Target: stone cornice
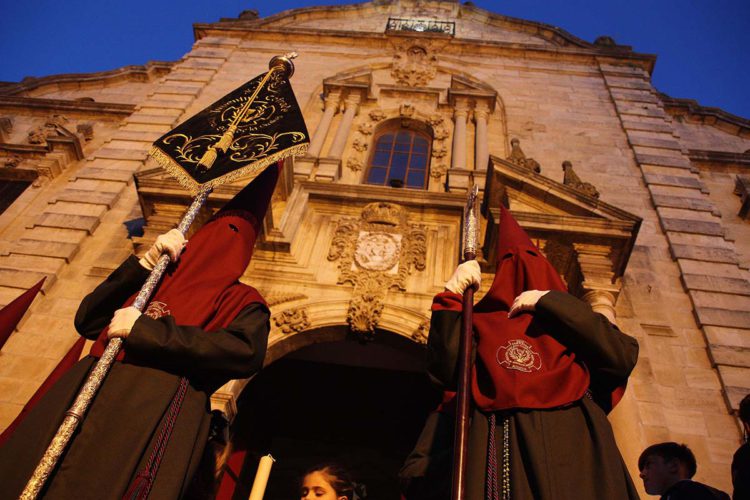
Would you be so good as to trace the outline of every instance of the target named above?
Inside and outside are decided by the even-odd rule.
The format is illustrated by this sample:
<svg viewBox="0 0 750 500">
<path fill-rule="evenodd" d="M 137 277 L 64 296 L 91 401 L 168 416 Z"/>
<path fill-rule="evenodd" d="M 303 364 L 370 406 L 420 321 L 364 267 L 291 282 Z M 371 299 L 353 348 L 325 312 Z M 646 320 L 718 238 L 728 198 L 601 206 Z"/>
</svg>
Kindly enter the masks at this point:
<svg viewBox="0 0 750 500">
<path fill-rule="evenodd" d="M 694 162 L 710 163 L 750 167 L 750 149 L 744 153 L 734 153 L 718 151 L 698 150 L 691 149 L 688 153 L 690 160 Z"/>
<path fill-rule="evenodd" d="M 584 60 L 588 63 L 595 64 L 597 58 L 606 57 L 610 64 L 618 64 L 639 67 L 651 75 L 657 56 L 649 54 L 625 53 L 620 51 L 599 48 L 559 47 L 548 47 L 536 45 L 493 41 L 467 38 L 461 39 L 453 39 L 442 50 L 447 53 L 466 54 L 469 48 L 475 55 L 490 56 L 507 55 L 511 57 L 532 58 L 555 60 L 564 57 Z M 333 43 L 342 43 L 351 44 L 358 40 L 370 42 L 380 41 L 384 48 L 392 34 L 339 30 L 320 30 L 304 28 L 290 28 L 276 29 L 241 26 L 224 26 L 216 24 L 195 24 L 194 29 L 196 40 L 209 35 L 222 36 L 251 37 L 255 39 L 272 38 L 294 39 L 295 43 L 312 42 L 320 43 L 322 38 L 330 38 Z"/>
<path fill-rule="evenodd" d="M 435 4 L 434 13 L 449 10 L 453 11 L 454 19 L 473 20 L 497 27 L 505 27 L 515 31 L 538 37 L 558 46 L 572 46 L 584 48 L 598 48 L 597 46 L 577 37 L 558 27 L 544 23 L 506 16 L 489 11 L 473 5 L 461 4 L 457 1 L 432 1 L 424 2 L 420 5 L 423 9 L 429 4 Z M 200 34 L 200 29 L 210 26 L 220 25 L 247 28 L 256 28 L 273 29 L 273 25 L 286 19 L 312 18 L 317 14 L 322 16 L 333 11 L 338 18 L 345 13 L 359 15 L 359 11 L 375 9 L 382 11 L 388 8 L 388 4 L 394 4 L 398 2 L 378 1 L 333 6 L 313 6 L 287 10 L 264 18 L 244 19 L 223 19 L 218 23 L 194 24 L 194 32 L 198 41 Z M 629 46 L 615 45 L 609 49 L 621 52 L 630 50 Z M 443 39 L 445 35 L 433 35 Z M 421 32 L 419 36 L 430 35 Z M 402 1 L 404 5 L 410 3 Z"/>
<path fill-rule="evenodd" d="M 0 95 L 23 95 L 27 92 L 47 86 L 53 86 L 66 87 L 71 85 L 85 88 L 86 84 L 99 84 L 106 81 L 151 81 L 171 71 L 174 62 L 153 61 L 141 66 L 132 65 L 106 71 L 91 73 L 83 73 L 61 74 L 42 77 L 28 77 L 19 82 L 0 82 Z"/>
<path fill-rule="evenodd" d="M 687 116 L 691 119 L 709 125 L 713 125 L 718 127 L 725 131 L 731 132 L 737 135 L 750 136 L 750 119 L 743 118 L 716 107 L 709 107 L 700 105 L 696 100 L 681 98 L 674 98 L 660 92 L 659 96 L 665 106 L 665 110 L 672 116 Z"/>
<path fill-rule="evenodd" d="M 121 119 L 132 114 L 137 106 L 129 104 L 112 103 L 89 101 L 52 99 L 28 97 L 13 95 L 0 95 L 0 110 L 9 109 L 38 110 L 46 113 L 51 112 L 63 112 L 89 115 L 117 117 Z"/>
</svg>

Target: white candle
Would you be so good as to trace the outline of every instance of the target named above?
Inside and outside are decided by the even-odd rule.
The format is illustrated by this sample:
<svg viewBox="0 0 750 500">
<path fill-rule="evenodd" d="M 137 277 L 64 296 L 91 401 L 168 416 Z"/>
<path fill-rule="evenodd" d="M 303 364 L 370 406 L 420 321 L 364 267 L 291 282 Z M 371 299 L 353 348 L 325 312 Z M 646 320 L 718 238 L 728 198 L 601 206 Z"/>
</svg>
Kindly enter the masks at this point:
<svg viewBox="0 0 750 500">
<path fill-rule="evenodd" d="M 261 457 L 252 488 L 248 500 L 263 500 L 264 495 L 271 469 L 275 461 L 270 454 L 265 456 Z"/>
</svg>

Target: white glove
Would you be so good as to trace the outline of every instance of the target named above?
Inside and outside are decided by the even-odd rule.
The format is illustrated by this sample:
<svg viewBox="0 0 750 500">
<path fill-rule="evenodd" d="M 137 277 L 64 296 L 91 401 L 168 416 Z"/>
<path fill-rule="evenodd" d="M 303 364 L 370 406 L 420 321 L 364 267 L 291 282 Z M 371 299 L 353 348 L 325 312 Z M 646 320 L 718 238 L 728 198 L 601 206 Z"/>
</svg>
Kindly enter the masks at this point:
<svg viewBox="0 0 750 500">
<path fill-rule="evenodd" d="M 469 260 L 459 265 L 456 269 L 451 277 L 445 285 L 445 289 L 457 294 L 462 295 L 468 287 L 473 285 L 477 291 L 481 285 L 481 270 L 477 260 Z"/>
<path fill-rule="evenodd" d="M 511 318 L 516 316 L 522 312 L 527 311 L 535 311 L 536 304 L 541 298 L 549 292 L 549 290 L 542 291 L 536 290 L 529 290 L 523 292 L 516 297 L 508 313 L 508 317 Z"/>
<path fill-rule="evenodd" d="M 167 253 L 173 263 L 178 259 L 187 242 L 181 232 L 175 228 L 166 233 L 159 235 L 153 245 L 139 261 L 142 266 L 150 271 L 154 269 L 162 253 Z"/>
<path fill-rule="evenodd" d="M 137 308 L 130 306 L 116 311 L 109 325 L 107 334 L 108 338 L 118 337 L 125 338 L 129 335 L 133 326 L 136 321 L 142 314 Z"/>
</svg>

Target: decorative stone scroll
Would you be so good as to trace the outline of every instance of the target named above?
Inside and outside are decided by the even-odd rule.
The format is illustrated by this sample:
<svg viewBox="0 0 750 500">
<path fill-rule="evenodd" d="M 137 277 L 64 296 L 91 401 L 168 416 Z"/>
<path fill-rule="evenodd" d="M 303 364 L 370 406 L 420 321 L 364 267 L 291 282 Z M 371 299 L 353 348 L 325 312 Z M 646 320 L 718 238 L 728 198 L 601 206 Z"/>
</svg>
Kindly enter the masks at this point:
<svg viewBox="0 0 750 500">
<path fill-rule="evenodd" d="M 381 202 L 367 204 L 362 210 L 360 218 L 344 218 L 339 221 L 328 255 L 328 261 L 338 261 L 339 273 L 338 284 L 351 283 L 354 289 L 347 316 L 351 330 L 365 339 L 370 339 L 378 326 L 384 305 L 383 301 L 388 291 L 393 289 L 405 291 L 406 278 L 415 270 L 425 270 L 426 246 L 426 233 L 423 227 L 408 223 L 406 210 L 397 204 Z"/>
</svg>

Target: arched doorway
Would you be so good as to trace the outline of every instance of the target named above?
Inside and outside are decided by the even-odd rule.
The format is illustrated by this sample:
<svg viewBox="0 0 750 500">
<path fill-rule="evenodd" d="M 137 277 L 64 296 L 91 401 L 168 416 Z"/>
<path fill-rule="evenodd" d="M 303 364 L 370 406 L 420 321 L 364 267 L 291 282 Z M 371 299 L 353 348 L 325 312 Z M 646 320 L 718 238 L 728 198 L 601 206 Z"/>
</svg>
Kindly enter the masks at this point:
<svg viewBox="0 0 750 500">
<path fill-rule="evenodd" d="M 247 498 L 260 457 L 270 452 L 276 460 L 264 500 L 286 500 L 298 498 L 297 481 L 304 470 L 319 462 L 334 459 L 350 468 L 358 481 L 366 484 L 370 498 L 399 499 L 397 476 L 398 470 L 417 439 L 428 412 L 438 404 L 440 395 L 430 384 L 424 369 L 424 347 L 396 334 L 379 330 L 371 342 L 361 343 L 360 337 L 344 334 L 344 326 L 323 328 L 306 332 L 301 335 L 325 341 L 302 346 L 275 360 L 247 385 L 238 402 L 238 414 L 233 425 L 234 446 L 248 451 L 240 472 L 238 484 L 233 498 Z"/>
</svg>

